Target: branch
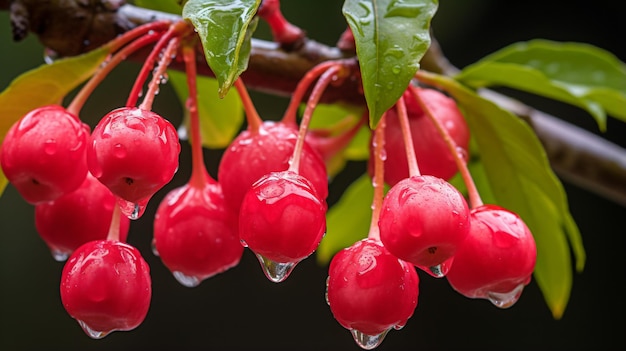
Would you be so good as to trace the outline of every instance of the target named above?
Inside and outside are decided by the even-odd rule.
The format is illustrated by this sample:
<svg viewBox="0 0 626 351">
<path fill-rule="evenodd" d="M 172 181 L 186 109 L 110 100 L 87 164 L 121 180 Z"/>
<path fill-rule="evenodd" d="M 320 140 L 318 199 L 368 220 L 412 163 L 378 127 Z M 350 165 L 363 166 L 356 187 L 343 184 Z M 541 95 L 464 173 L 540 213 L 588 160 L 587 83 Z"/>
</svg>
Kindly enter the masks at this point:
<svg viewBox="0 0 626 351">
<path fill-rule="evenodd" d="M 160 19 L 180 20 L 179 16 L 150 10 L 125 4 L 120 0 L 93 0 L 89 6 L 83 1 L 73 1 L 0 0 L 0 10 L 10 10 L 14 36 L 14 40 L 21 40 L 29 31 L 37 35 L 42 44 L 62 56 L 69 56 L 86 52 L 107 42 L 121 33 L 141 24 Z M 622 205 L 626 207 L 626 150 L 585 130 L 523 104 L 508 97 L 489 90 L 485 90 L 480 93 L 499 105 L 512 111 L 529 122 L 544 146 L 552 167 L 560 177 L 581 187 Z M 289 51 L 275 43 L 253 39 L 248 69 L 243 73 L 242 78 L 250 89 L 283 96 L 290 96 L 301 77 L 316 64 L 329 60 L 353 60 L 355 74 L 338 85 L 330 86 L 321 102 L 344 102 L 352 104 L 365 104 L 361 89 L 358 68 L 354 53 L 327 46 L 305 37 L 302 45 Z M 421 63 L 422 69 L 441 74 L 451 75 L 458 71 L 444 56 L 435 39 Z M 198 74 L 213 75 L 206 63 L 202 50 L 198 50 Z M 143 52 L 129 58 L 140 61 L 146 58 L 147 53 Z M 173 69 L 184 69 L 174 64 Z"/>
</svg>

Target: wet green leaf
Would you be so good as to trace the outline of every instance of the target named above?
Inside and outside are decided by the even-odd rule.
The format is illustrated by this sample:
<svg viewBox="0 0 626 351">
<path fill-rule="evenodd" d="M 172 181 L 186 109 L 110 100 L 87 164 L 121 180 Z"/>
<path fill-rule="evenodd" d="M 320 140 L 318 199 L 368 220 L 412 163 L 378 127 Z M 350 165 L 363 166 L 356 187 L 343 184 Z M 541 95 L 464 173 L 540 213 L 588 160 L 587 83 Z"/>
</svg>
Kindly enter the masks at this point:
<svg viewBox="0 0 626 351">
<path fill-rule="evenodd" d="M 0 144 L 12 125 L 19 119 L 34 108 L 50 104 L 59 104 L 66 95 L 92 76 L 110 52 L 104 47 L 82 55 L 58 60 L 51 64 L 47 64 L 26 72 L 15 78 L 7 88 L 0 93 Z M 0 170 L 0 195 L 4 190 L 8 181 Z"/>
<path fill-rule="evenodd" d="M 578 270 L 582 270 L 585 262 L 585 253 L 579 231 L 569 212 L 566 194 L 560 182 L 553 172 L 540 142 L 530 127 L 511 112 L 503 109 L 452 79 L 434 75 L 422 75 L 425 81 L 443 88 L 455 98 L 466 115 L 471 132 L 476 142 L 489 185 L 498 204 L 519 214 L 531 230 L 536 240 L 538 256 L 534 276 L 554 317 L 560 319 L 569 299 L 572 282 L 572 269 L 570 253 L 570 246 L 574 253 Z"/>
<path fill-rule="evenodd" d="M 316 251 L 317 262 L 323 265 L 328 263 L 336 252 L 351 245 L 355 242 L 368 236 L 372 213 L 371 205 L 373 197 L 373 191 L 372 180 L 367 174 L 363 174 L 347 188 L 339 201 L 330 208 L 327 214 L 327 232 Z"/>
<path fill-rule="evenodd" d="M 215 93 L 218 88 L 218 84 L 216 80 L 208 77 L 197 76 L 198 102 L 198 111 L 200 119 L 201 136 L 203 146 L 209 148 L 224 148 L 229 144 L 239 131 L 244 119 L 244 114 L 241 101 L 236 91 L 230 91 L 222 100 Z M 186 101 L 188 94 L 187 80 L 185 72 L 172 71 L 168 72 L 169 79 L 180 101 Z M 185 123 L 188 128 L 188 114 L 185 108 Z"/>
<path fill-rule="evenodd" d="M 587 44 L 577 43 L 562 43 L 543 40 L 535 40 L 527 42 L 517 43 L 488 56 L 474 64 L 464 68 L 455 78 L 465 84 L 475 88 L 490 86 L 504 86 L 532 93 L 571 104 L 586 110 L 595 118 L 601 130 L 605 130 L 607 113 L 626 122 L 626 65 L 609 52 Z"/>
<path fill-rule="evenodd" d="M 370 113 L 370 127 L 375 128 L 383 113 L 392 106 L 401 96 L 418 69 L 420 61 L 430 45 L 430 24 L 438 6 L 438 0 L 345 0 L 343 7 L 343 13 L 354 35 L 362 76 L 364 93 Z"/>
<path fill-rule="evenodd" d="M 219 96 L 224 97 L 241 73 L 247 69 L 251 46 L 251 38 L 259 18 L 254 17 L 262 0 L 190 0 L 184 6 L 182 16 L 193 24 L 201 39 L 206 59 L 209 66 L 214 73 L 219 83 Z"/>
<path fill-rule="evenodd" d="M 134 3 L 136 6 L 150 9 L 158 11 L 170 13 L 175 14 L 181 14 L 182 10 L 181 0 L 135 0 Z"/>
</svg>

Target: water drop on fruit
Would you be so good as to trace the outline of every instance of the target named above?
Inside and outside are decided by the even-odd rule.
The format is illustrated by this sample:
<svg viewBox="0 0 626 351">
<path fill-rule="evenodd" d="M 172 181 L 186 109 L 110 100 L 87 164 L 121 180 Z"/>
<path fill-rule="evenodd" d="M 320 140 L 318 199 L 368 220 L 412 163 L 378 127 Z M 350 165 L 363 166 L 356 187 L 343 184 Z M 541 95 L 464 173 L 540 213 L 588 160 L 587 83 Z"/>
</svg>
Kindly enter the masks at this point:
<svg viewBox="0 0 626 351">
<path fill-rule="evenodd" d="M 388 329 L 379 334 L 375 335 L 370 335 L 366 334 L 354 329 L 350 330 L 350 331 L 357 345 L 366 350 L 371 350 L 379 346 L 383 341 L 389 330 Z"/>
<path fill-rule="evenodd" d="M 436 278 L 441 278 L 445 276 L 447 274 L 454 259 L 453 256 L 445 261 L 437 265 L 428 267 L 418 267 L 427 273 Z"/>
<path fill-rule="evenodd" d="M 490 292 L 487 293 L 487 299 L 494 305 L 499 308 L 505 309 L 510 307 L 514 305 L 520 298 L 524 288 L 525 284 L 520 284 L 511 291 L 506 293 Z"/>
<path fill-rule="evenodd" d="M 81 320 L 77 320 L 80 326 L 87 335 L 93 339 L 101 339 L 108 335 L 108 333 L 107 332 L 99 331 L 92 329 L 88 324 Z"/>
<path fill-rule="evenodd" d="M 130 202 L 123 199 L 117 196 L 117 202 L 123 215 L 127 217 L 132 220 L 136 220 L 142 216 L 145 211 L 147 204 L 148 200 L 142 200 L 136 203 Z"/>
<path fill-rule="evenodd" d="M 59 250 L 52 249 L 54 250 L 51 250 L 51 253 L 55 261 L 59 262 L 63 262 L 67 260 L 67 259 L 71 253 L 71 252 Z"/>
<path fill-rule="evenodd" d="M 281 282 L 288 278 L 288 277 L 295 267 L 298 262 L 288 262 L 284 263 L 278 262 L 273 261 L 259 254 L 255 254 L 261 265 L 263 271 L 267 278 L 271 281 L 277 283 Z"/>
<path fill-rule="evenodd" d="M 179 271 L 174 271 L 176 272 L 172 272 L 173 275 L 178 282 L 182 285 L 188 287 L 195 287 L 199 285 L 201 281 L 199 278 L 192 276 L 188 276 L 183 273 Z"/>
</svg>

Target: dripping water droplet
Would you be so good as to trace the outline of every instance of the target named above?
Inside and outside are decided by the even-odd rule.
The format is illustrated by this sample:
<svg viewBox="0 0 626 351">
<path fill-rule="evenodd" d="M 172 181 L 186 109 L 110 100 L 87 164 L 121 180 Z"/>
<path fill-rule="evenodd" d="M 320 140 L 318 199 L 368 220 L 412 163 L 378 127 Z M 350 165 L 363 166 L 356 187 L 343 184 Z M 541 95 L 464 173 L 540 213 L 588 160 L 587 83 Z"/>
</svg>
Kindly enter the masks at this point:
<svg viewBox="0 0 626 351">
<path fill-rule="evenodd" d="M 50 251 L 55 261 L 59 262 L 63 262 L 67 260 L 71 252 L 54 249 Z"/>
<path fill-rule="evenodd" d="M 121 212 L 131 220 L 137 220 L 142 216 L 146 209 L 147 201 L 141 201 L 136 203 L 130 202 L 118 197 L 117 202 L 120 208 Z"/>
<path fill-rule="evenodd" d="M 186 287 L 192 288 L 198 286 L 200 283 L 202 281 L 198 278 L 194 276 L 188 276 L 179 271 L 174 271 L 173 275 L 177 281 L 181 284 Z"/>
<path fill-rule="evenodd" d="M 158 257 L 160 256 L 156 245 L 156 241 L 153 239 L 151 242 L 151 250 L 154 256 Z"/>
<path fill-rule="evenodd" d="M 90 337 L 94 339 L 101 339 L 105 337 L 110 332 L 97 331 L 88 326 L 86 323 L 80 320 L 77 320 L 79 324 L 85 333 Z"/>
<path fill-rule="evenodd" d="M 288 277 L 295 267 L 298 262 L 288 262 L 286 263 L 276 262 L 256 253 L 256 255 L 259 261 L 262 269 L 267 278 L 271 281 L 277 283 L 281 282 L 288 278 Z"/>
<path fill-rule="evenodd" d="M 326 286 L 325 291 L 325 300 L 328 306 L 329 305 L 330 307 L 330 301 L 328 295 L 328 287 L 330 279 L 330 277 L 329 275 L 326 279 L 325 286 Z"/>
<path fill-rule="evenodd" d="M 489 292 L 487 294 L 487 299 L 498 308 L 505 309 L 510 307 L 514 305 L 519 299 L 521 295 L 524 288 L 524 284 L 520 284 L 511 291 L 507 293 L 503 293 Z"/>
<path fill-rule="evenodd" d="M 183 124 L 181 124 L 177 130 L 178 136 L 180 140 L 184 141 L 188 140 L 188 132 L 186 126 Z"/>
<path fill-rule="evenodd" d="M 375 348 L 379 346 L 382 342 L 390 329 L 388 329 L 379 334 L 375 335 L 370 335 L 366 334 L 352 328 L 351 333 L 357 345 L 366 350 L 370 350 Z"/>
</svg>

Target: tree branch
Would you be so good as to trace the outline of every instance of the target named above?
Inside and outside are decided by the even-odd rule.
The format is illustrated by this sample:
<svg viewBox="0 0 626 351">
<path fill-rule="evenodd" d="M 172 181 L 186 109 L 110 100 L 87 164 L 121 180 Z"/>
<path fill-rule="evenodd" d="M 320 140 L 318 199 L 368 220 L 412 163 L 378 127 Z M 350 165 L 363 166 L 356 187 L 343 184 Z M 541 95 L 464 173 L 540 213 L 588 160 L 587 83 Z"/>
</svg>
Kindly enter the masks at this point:
<svg viewBox="0 0 626 351">
<path fill-rule="evenodd" d="M 117 35 L 138 25 L 159 19 L 180 20 L 178 16 L 128 5 L 119 0 L 66 1 L 0 0 L 0 10 L 10 10 L 15 41 L 20 40 L 29 32 L 36 34 L 43 45 L 55 51 L 62 56 L 70 56 L 85 52 L 105 43 Z M 585 130 L 523 104 L 504 95 L 484 89 L 481 94 L 499 105 L 512 111 L 529 122 L 544 146 L 548 157 L 555 172 L 564 179 L 626 207 L 626 150 Z M 353 52 L 345 52 L 335 47 L 327 46 L 305 37 L 303 45 L 288 51 L 274 43 L 253 39 L 248 69 L 243 73 L 242 78 L 250 89 L 289 97 L 302 76 L 316 64 L 329 60 L 346 60 L 354 65 L 354 74 L 339 85 L 331 85 L 323 97 L 322 102 L 346 102 L 352 104 L 365 104 L 361 89 L 357 63 Z M 458 70 L 448 62 L 435 40 L 421 62 L 422 69 L 441 74 L 452 75 Z M 206 63 L 202 50 L 198 50 L 199 74 L 213 75 Z M 144 52 L 129 58 L 141 61 L 148 54 Z M 174 64 L 173 69 L 183 69 Z"/>
</svg>

